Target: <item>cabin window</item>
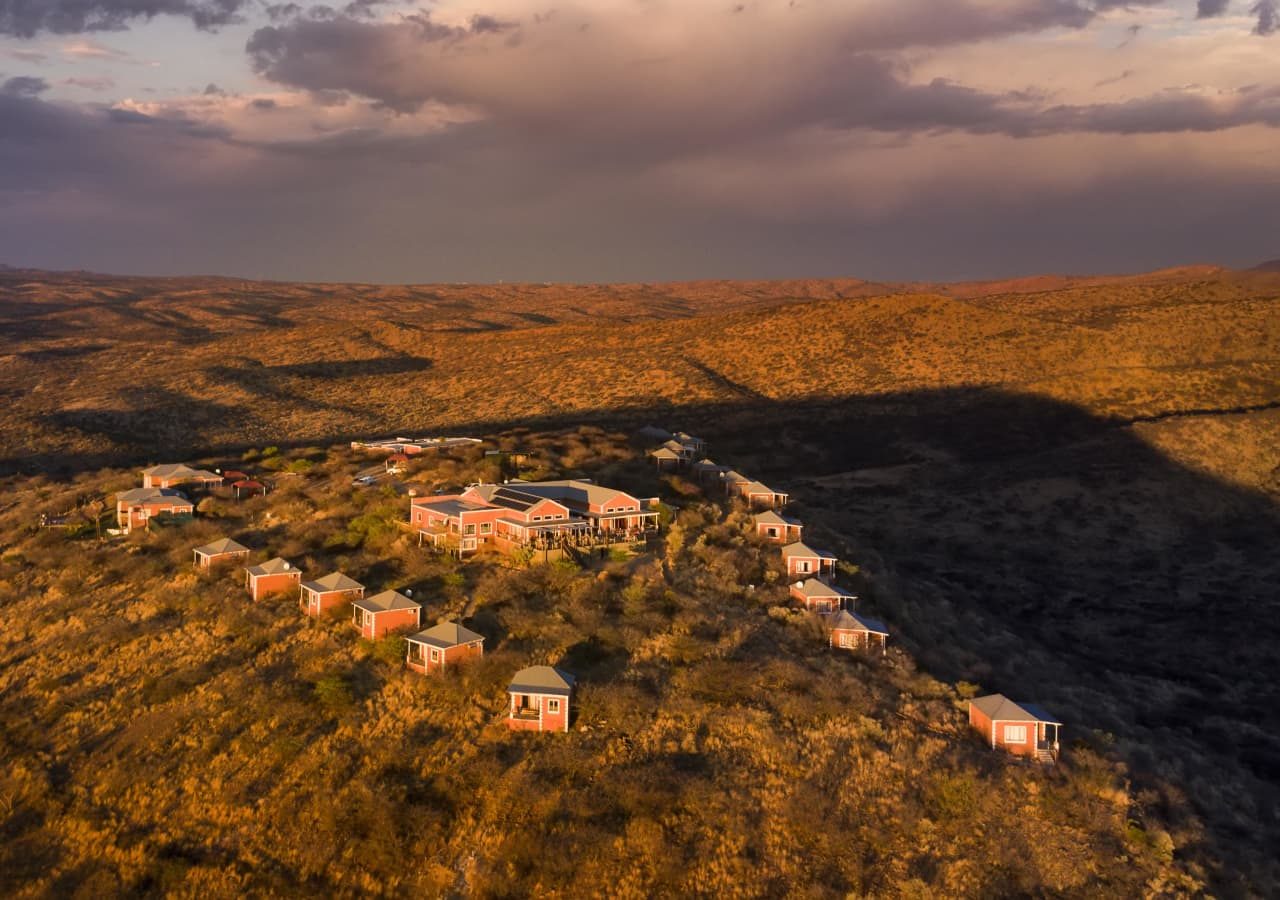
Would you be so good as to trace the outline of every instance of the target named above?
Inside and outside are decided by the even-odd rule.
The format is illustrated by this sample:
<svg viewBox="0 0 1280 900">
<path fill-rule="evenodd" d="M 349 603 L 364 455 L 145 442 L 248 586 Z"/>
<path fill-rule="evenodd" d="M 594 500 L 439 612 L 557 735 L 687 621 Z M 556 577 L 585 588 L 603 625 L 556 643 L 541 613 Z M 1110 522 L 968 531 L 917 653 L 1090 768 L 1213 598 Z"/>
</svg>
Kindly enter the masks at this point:
<svg viewBox="0 0 1280 900">
<path fill-rule="evenodd" d="M 842 648 L 852 648 L 856 646 L 854 637 L 852 634 L 844 633 L 839 634 L 839 646 Z"/>
<path fill-rule="evenodd" d="M 476 528 L 475 524 L 468 524 L 464 526 L 463 533 L 467 535 L 474 535 L 476 532 Z"/>
<path fill-rule="evenodd" d="M 440 651 L 434 648 L 430 650 L 430 660 L 433 662 L 438 662 L 440 658 Z"/>
<path fill-rule="evenodd" d="M 560 711 L 560 703 L 559 699 L 552 698 L 547 700 L 547 712 L 550 714 L 558 714 Z"/>
<path fill-rule="evenodd" d="M 774 538 L 778 537 L 778 529 L 775 527 L 769 527 L 767 530 L 768 537 Z"/>
<path fill-rule="evenodd" d="M 480 533 L 487 534 L 491 532 L 492 528 L 491 523 L 486 522 L 480 524 Z"/>
<path fill-rule="evenodd" d="M 811 565 L 809 561 L 804 561 L 799 564 L 800 571 L 804 573 L 809 573 L 811 570 Z"/>
<path fill-rule="evenodd" d="M 1004 728 L 1004 742 L 1011 744 L 1024 744 L 1027 740 L 1027 727 L 1024 725 L 1006 725 Z"/>
</svg>

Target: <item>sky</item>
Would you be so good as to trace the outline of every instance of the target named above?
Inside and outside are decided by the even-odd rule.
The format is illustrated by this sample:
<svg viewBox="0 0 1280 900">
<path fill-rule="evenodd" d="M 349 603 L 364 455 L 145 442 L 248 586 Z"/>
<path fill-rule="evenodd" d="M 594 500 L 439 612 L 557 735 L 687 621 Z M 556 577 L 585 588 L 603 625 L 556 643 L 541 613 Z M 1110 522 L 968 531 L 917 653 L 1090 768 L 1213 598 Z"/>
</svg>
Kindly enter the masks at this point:
<svg viewBox="0 0 1280 900">
<path fill-rule="evenodd" d="M 594 281 L 831 277 L 924 280 L 1125 272 L 1196 263 L 1246 267 L 1280 254 L 1280 0 L 333 0 L 0 0 L 0 264 L 131 274 L 214 274 L 294 280 L 399 282 Z"/>
</svg>

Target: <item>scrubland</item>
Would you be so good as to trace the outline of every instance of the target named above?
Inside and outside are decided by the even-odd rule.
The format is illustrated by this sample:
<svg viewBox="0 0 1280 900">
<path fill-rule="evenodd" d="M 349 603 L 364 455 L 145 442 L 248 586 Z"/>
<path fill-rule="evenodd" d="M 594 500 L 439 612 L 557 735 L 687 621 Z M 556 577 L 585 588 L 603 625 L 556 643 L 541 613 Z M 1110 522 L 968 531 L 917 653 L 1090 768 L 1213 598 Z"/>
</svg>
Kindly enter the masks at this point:
<svg viewBox="0 0 1280 900">
<path fill-rule="evenodd" d="M 1121 279 L 1052 279 L 951 286 L 824 283 L 393 288 L 0 274 L 0 326 L 15 339 L 0 352 L 0 595 L 6 621 L 0 658 L 6 887 L 28 894 L 353 893 L 871 895 L 1271 895 L 1280 881 L 1280 723 L 1277 718 L 1280 508 L 1280 275 L 1192 269 Z M 530 455 L 517 475 L 588 474 L 680 508 L 654 553 L 589 569 L 454 563 L 426 554 L 395 526 L 408 499 L 349 485 L 358 460 L 332 444 L 352 437 L 446 432 L 482 435 Z M 772 555 L 680 478 L 658 485 L 624 435 L 649 422 L 687 428 L 711 440 L 711 456 L 791 492 L 808 537 L 856 565 L 864 607 L 894 630 L 887 658 L 833 656 L 808 617 L 789 613 Z M 403 673 L 396 643 L 361 644 L 345 621 L 307 622 L 290 599 L 251 606 L 236 577 L 192 574 L 188 548 L 226 533 L 322 574 L 337 566 L 373 587 L 413 588 L 430 621 L 458 613 L 489 637 L 485 662 L 444 680 Z M 279 488 L 265 500 L 208 502 L 193 523 L 122 542 L 32 528 L 37 517 L 137 483 L 136 466 L 190 458 L 229 463 L 271 444 L 283 452 L 244 464 L 266 469 Z M 979 688 L 1040 702 L 1067 722 L 1065 763 L 1051 774 L 1007 763 L 964 732 L 963 698 Z M 581 676 L 579 716 L 569 736 L 509 735 L 500 722 L 508 675 L 535 662 L 560 663 Z M 513 472 L 469 454 L 423 461 L 413 475 L 424 492 Z"/>
</svg>

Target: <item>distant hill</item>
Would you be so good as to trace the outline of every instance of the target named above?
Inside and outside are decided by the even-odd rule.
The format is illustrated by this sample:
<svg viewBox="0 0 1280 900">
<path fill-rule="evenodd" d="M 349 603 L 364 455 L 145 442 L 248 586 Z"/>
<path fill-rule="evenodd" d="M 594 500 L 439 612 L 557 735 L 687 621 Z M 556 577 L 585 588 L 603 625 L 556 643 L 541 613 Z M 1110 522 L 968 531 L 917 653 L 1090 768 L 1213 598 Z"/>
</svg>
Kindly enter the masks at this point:
<svg viewBox="0 0 1280 900">
<path fill-rule="evenodd" d="M 1280 259 L 1276 259 L 1274 260 L 1266 261 L 1254 267 L 1251 271 L 1264 272 L 1280 272 Z"/>
</svg>

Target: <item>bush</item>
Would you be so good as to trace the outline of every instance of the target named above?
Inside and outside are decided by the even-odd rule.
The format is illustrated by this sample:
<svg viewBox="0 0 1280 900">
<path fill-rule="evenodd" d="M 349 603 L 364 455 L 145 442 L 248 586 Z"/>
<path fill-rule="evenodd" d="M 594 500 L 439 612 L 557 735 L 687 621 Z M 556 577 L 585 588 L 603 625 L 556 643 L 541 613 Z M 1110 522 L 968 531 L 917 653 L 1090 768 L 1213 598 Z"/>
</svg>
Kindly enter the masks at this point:
<svg viewBox="0 0 1280 900">
<path fill-rule="evenodd" d="M 324 676 L 315 682 L 313 690 L 314 698 L 323 708 L 332 713 L 340 713 L 350 708 L 353 703 L 353 694 L 347 679 L 340 675 L 334 675 Z"/>
</svg>

